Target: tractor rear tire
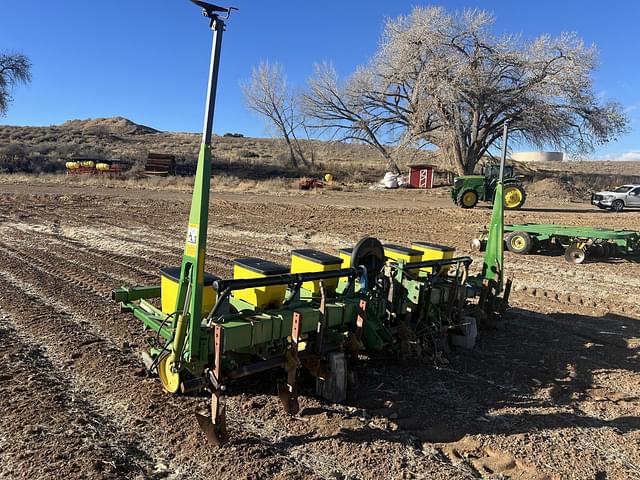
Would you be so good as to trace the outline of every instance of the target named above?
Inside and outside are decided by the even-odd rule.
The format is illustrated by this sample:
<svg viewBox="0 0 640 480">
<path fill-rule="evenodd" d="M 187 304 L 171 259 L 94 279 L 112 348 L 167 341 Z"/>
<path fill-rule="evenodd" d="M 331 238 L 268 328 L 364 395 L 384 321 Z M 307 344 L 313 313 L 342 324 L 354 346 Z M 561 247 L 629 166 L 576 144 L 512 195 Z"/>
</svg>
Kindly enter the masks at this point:
<svg viewBox="0 0 640 480">
<path fill-rule="evenodd" d="M 516 231 L 509 235 L 506 242 L 508 250 L 513 253 L 520 254 L 525 254 L 529 253 L 532 249 L 534 245 L 534 240 L 528 233 L 520 231 Z"/>
<path fill-rule="evenodd" d="M 524 204 L 526 200 L 526 192 L 521 185 L 507 185 L 504 189 L 504 207 L 509 210 L 520 209 Z"/>
<path fill-rule="evenodd" d="M 463 190 L 458 194 L 456 203 L 460 208 L 470 209 L 475 207 L 478 201 L 478 195 L 476 191 L 470 188 Z"/>
</svg>

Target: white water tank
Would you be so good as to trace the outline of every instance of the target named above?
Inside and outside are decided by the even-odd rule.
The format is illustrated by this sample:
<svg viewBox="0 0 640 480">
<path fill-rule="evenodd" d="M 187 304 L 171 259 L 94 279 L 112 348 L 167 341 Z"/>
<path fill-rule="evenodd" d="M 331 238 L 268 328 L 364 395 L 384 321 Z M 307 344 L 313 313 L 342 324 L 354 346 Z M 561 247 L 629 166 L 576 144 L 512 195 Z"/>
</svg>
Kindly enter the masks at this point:
<svg viewBox="0 0 640 480">
<path fill-rule="evenodd" d="M 559 162 L 563 161 L 563 152 L 549 152 L 539 151 L 537 152 L 515 152 L 512 154 L 512 158 L 517 161 L 526 162 Z"/>
</svg>

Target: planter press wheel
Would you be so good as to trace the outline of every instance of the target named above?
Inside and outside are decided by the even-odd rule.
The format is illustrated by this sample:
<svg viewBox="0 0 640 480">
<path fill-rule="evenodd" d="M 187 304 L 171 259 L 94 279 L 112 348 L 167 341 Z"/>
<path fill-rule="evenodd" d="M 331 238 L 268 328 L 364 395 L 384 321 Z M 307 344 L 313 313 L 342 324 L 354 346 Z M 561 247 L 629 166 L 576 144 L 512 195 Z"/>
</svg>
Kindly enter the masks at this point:
<svg viewBox="0 0 640 480">
<path fill-rule="evenodd" d="M 165 391 L 174 394 L 178 392 L 181 384 L 181 377 L 179 372 L 171 370 L 174 362 L 174 356 L 172 352 L 167 352 L 162 355 L 159 360 L 157 366 L 158 375 Z"/>
<path fill-rule="evenodd" d="M 384 267 L 385 261 L 384 249 L 380 241 L 373 237 L 364 237 L 357 243 L 352 252 L 350 263 L 352 267 L 362 266 L 366 267 L 368 284 L 372 285 L 381 269 Z"/>
<path fill-rule="evenodd" d="M 567 262 L 575 264 L 579 264 L 583 263 L 586 257 L 586 253 L 584 249 L 571 244 L 566 250 L 564 256 Z"/>
</svg>

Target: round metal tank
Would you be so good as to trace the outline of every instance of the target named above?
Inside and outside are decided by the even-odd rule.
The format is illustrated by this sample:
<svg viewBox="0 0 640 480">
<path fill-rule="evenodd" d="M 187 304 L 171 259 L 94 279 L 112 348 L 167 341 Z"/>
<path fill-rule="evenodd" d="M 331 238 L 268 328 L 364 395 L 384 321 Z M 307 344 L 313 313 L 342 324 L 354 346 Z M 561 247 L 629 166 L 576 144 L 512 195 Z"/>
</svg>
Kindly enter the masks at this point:
<svg viewBox="0 0 640 480">
<path fill-rule="evenodd" d="M 563 161 L 563 152 L 548 152 L 540 151 L 538 152 L 517 152 L 513 153 L 512 158 L 517 161 L 528 162 L 558 162 Z"/>
</svg>

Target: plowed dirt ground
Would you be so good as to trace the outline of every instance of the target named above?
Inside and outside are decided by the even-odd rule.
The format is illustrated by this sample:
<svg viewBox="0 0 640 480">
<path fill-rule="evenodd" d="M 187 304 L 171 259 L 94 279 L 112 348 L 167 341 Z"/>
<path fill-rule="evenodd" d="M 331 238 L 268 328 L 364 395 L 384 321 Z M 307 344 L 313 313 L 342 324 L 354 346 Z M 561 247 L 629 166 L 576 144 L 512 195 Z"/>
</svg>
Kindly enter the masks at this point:
<svg viewBox="0 0 640 480">
<path fill-rule="evenodd" d="M 515 277 L 512 305 L 504 328 L 482 332 L 476 349 L 449 353 L 446 365 L 403 364 L 379 360 L 363 361 L 358 370 L 359 383 L 346 405 L 330 405 L 313 397 L 311 382 L 304 386 L 299 417 L 287 418 L 278 404 L 273 374 L 234 385 L 227 407 L 232 442 L 220 450 L 209 447 L 192 413 L 207 410 L 208 397 L 173 397 L 162 392 L 158 379 L 148 378 L 139 358 L 146 337 L 139 322 L 119 310 L 109 297 L 113 287 L 155 283 L 161 266 L 179 264 L 190 197 L 188 193 L 40 184 L 11 184 L 10 177 L 0 180 L 0 478 L 40 478 L 303 479 L 412 478 L 617 479 L 640 478 L 640 277 L 637 259 L 613 259 L 573 266 L 560 256 L 506 256 L 506 270 Z M 490 209 L 460 210 L 442 195 L 422 192 L 355 191 L 273 195 L 219 193 L 212 196 L 207 271 L 230 277 L 232 258 L 252 255 L 287 263 L 291 248 L 307 246 L 332 253 L 368 234 L 395 244 L 423 240 L 452 244 L 462 253 L 469 254 L 469 240 L 489 221 Z M 604 213 L 583 203 L 554 204 L 531 198 L 526 210 L 506 213 L 508 223 L 546 222 L 640 229 L 640 212 Z"/>
</svg>

